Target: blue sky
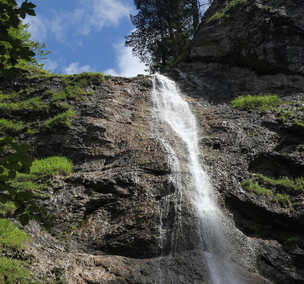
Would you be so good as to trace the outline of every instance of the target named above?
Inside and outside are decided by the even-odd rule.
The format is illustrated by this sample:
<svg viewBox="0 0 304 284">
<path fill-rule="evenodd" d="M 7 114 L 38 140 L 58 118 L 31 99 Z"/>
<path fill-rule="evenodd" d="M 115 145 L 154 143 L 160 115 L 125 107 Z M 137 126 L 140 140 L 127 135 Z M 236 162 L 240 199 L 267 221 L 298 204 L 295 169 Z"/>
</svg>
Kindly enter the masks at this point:
<svg viewBox="0 0 304 284">
<path fill-rule="evenodd" d="M 132 0 L 31 0 L 36 6 L 36 17 L 27 17 L 26 22 L 30 23 L 29 31 L 33 40 L 46 43 L 46 49 L 51 51 L 48 57 L 45 68 L 54 72 L 64 74 L 72 74 L 86 71 L 91 72 L 103 72 L 107 74 L 129 77 L 144 73 L 145 65 L 140 63 L 138 59 L 133 57 L 130 48 L 124 47 L 124 39 L 134 28 L 129 18 L 129 14 L 137 14 Z"/>
<path fill-rule="evenodd" d="M 133 0 L 31 0 L 36 6 L 36 17 L 27 16 L 25 22 L 30 24 L 29 31 L 32 35 L 32 39 L 46 44 L 46 50 L 52 51 L 45 62 L 45 69 L 62 74 L 73 74 L 87 71 L 90 72 L 101 72 L 112 75 L 130 77 L 145 73 L 146 66 L 138 61 L 138 59 L 132 56 L 131 49 L 124 46 L 125 36 L 129 35 L 134 28 L 128 15 L 137 13 Z"/>
</svg>

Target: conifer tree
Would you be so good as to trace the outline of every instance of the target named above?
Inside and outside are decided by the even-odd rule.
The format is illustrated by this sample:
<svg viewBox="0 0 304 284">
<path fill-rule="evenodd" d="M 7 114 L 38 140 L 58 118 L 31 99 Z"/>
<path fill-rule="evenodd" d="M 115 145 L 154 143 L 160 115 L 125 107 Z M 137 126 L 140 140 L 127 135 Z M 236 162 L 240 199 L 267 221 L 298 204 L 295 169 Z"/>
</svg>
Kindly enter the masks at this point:
<svg viewBox="0 0 304 284">
<path fill-rule="evenodd" d="M 147 63 L 152 71 L 158 71 L 165 67 L 168 63 L 177 59 L 186 49 L 190 39 L 191 39 L 195 30 L 199 23 L 199 0 L 134 0 L 135 6 L 139 11 L 137 15 L 131 15 L 131 20 L 137 29 L 126 37 L 126 46 L 132 47 L 133 54 L 139 57 L 142 62 Z"/>
</svg>

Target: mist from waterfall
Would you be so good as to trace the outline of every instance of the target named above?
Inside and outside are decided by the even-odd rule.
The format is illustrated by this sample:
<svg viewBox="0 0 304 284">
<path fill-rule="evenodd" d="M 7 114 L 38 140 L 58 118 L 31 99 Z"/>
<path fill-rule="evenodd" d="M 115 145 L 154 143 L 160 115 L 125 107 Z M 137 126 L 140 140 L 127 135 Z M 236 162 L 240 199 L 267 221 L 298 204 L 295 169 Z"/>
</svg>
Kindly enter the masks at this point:
<svg viewBox="0 0 304 284">
<path fill-rule="evenodd" d="M 178 199 L 186 195 L 192 205 L 199 222 L 199 231 L 200 245 L 204 251 L 203 257 L 207 260 L 210 280 L 212 284 L 242 284 L 229 260 L 229 244 L 225 236 L 223 227 L 225 219 L 221 210 L 217 204 L 216 198 L 208 175 L 201 162 L 199 144 L 199 131 L 195 117 L 186 101 L 183 97 L 175 82 L 162 75 L 157 74 L 153 76 L 153 85 L 152 98 L 153 108 L 152 112 L 153 116 L 152 130 L 153 136 L 161 141 L 168 155 L 172 173 L 170 178 L 172 183 L 178 188 L 176 202 L 177 212 L 181 211 Z M 171 240 L 165 239 L 165 226 L 161 226 L 161 242 L 171 242 L 171 247 L 174 247 L 178 232 L 178 228 L 172 231 Z M 166 207 L 164 204 L 162 214 L 166 214 Z M 178 220 L 175 220 L 176 226 L 178 226 Z M 175 218 L 179 219 L 178 213 Z M 184 182 L 183 179 L 189 179 Z"/>
</svg>

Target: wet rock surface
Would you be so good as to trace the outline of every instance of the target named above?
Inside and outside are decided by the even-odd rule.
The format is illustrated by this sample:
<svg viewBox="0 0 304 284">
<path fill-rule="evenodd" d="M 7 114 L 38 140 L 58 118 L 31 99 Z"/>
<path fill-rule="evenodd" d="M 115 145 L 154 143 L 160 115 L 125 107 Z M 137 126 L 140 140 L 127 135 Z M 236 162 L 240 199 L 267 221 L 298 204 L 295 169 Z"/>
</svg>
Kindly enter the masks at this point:
<svg viewBox="0 0 304 284">
<path fill-rule="evenodd" d="M 32 241 L 28 245 L 28 252 L 34 255 L 32 270 L 39 283 L 113 283 L 192 283 L 211 284 L 206 258 L 209 254 L 199 244 L 199 221 L 195 217 L 186 195 L 177 207 L 178 192 L 170 180 L 171 171 L 165 150 L 161 144 L 151 136 L 151 77 L 138 76 L 130 79 L 113 77 L 99 84 L 88 86 L 94 91 L 93 95 L 72 104 L 77 114 L 70 128 L 31 136 L 24 134 L 19 138 L 31 145 L 31 154 L 36 157 L 45 157 L 53 155 L 66 156 L 74 162 L 74 173 L 68 177 L 57 178 L 48 192 L 50 198 L 39 201 L 57 218 L 50 232 L 46 232 L 33 222 L 28 228 Z M 230 221 L 225 225 L 232 248 L 231 255 L 232 263 L 226 264 L 235 268 L 244 284 L 299 284 L 304 282 L 304 196 L 299 194 L 288 205 L 280 203 L 271 196 L 259 195 L 244 189 L 241 184 L 248 179 L 257 179 L 258 173 L 275 179 L 281 176 L 295 179 L 304 177 L 304 127 L 291 121 L 280 121 L 275 111 L 260 112 L 234 109 L 230 104 L 231 100 L 240 94 L 271 93 L 278 95 L 286 102 L 284 107 L 292 109 L 297 119 L 303 119 L 304 82 L 303 69 L 304 61 L 303 9 L 301 1 L 260 1 L 256 0 L 240 1 L 226 12 L 227 16 L 208 22 L 208 18 L 227 6 L 227 2 L 220 0 L 213 2 L 194 41 L 189 60 L 180 63 L 169 75 L 177 81 L 195 113 L 202 131 L 200 144 L 202 151 L 202 159 L 209 172 L 221 206 Z M 62 90 L 63 86 L 60 77 L 32 79 L 43 89 Z M 6 88 L 18 88 L 23 84 L 21 80 L 12 87 L 8 84 Z M 215 263 L 222 263 L 220 259 L 213 256 Z M 183 217 L 176 223 L 178 213 Z"/>
<path fill-rule="evenodd" d="M 228 1 L 214 1 L 210 8 L 206 13 L 202 24 L 191 49 L 189 61 L 180 63 L 169 75 L 180 83 L 182 89 L 189 97 L 202 129 L 201 144 L 204 150 L 203 159 L 213 177 L 213 183 L 220 193 L 219 199 L 223 207 L 228 209 L 237 228 L 256 244 L 256 255 L 249 256 L 257 258 L 254 266 L 260 274 L 274 283 L 302 283 L 304 279 L 303 267 L 304 211 L 304 197 L 302 193 L 291 198 L 292 205 L 281 204 L 271 196 L 258 194 L 246 190 L 240 185 L 247 180 L 259 181 L 257 176 L 262 175 L 275 179 L 282 177 L 295 179 L 304 177 L 303 126 L 294 124 L 296 117 L 303 121 L 302 107 L 304 98 L 303 56 L 303 22 L 300 14 L 303 8 L 298 1 L 234 1 L 238 4 L 230 8 Z M 290 119 L 284 120 L 280 119 L 277 111 L 248 111 L 231 108 L 231 102 L 236 96 L 248 94 L 271 94 L 279 96 L 285 103 L 285 111 L 289 106 L 293 113 Z M 233 237 L 236 241 L 235 251 L 245 237 L 232 231 Z M 214 14 L 225 9 L 223 17 L 208 21 Z M 275 186 L 263 185 L 275 191 Z M 246 259 L 247 250 L 241 254 Z"/>
</svg>

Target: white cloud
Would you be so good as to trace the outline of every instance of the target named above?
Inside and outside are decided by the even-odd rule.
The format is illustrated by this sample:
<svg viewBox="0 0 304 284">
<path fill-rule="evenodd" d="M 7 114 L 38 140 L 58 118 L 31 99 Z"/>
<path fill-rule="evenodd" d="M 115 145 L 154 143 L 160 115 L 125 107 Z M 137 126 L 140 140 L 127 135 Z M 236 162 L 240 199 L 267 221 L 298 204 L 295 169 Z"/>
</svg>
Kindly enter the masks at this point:
<svg viewBox="0 0 304 284">
<path fill-rule="evenodd" d="M 120 20 L 124 18 L 128 18 L 132 10 L 130 5 L 123 4 L 122 0 L 78 0 L 78 7 L 72 11 L 67 11 L 59 10 L 53 11 L 53 14 L 51 18 L 42 18 L 38 15 L 35 17 L 26 17 L 25 23 L 30 23 L 29 33 L 30 32 L 35 40 L 44 41 L 47 36 L 51 35 L 62 43 L 69 44 L 71 40 L 70 38 L 71 34 L 75 36 L 80 35 L 89 35 L 93 29 L 100 31 L 100 30 L 106 26 L 111 26 L 119 24 Z"/>
<path fill-rule="evenodd" d="M 88 35 L 93 27 L 97 30 L 101 30 L 105 26 L 117 25 L 122 18 L 128 17 L 132 10 L 130 6 L 126 6 L 119 0 L 83 0 L 82 2 L 84 14 L 83 15 L 82 20 L 83 25 L 79 28 L 79 33 Z"/>
<path fill-rule="evenodd" d="M 43 42 L 45 39 L 47 35 L 47 27 L 45 21 L 38 15 L 34 17 L 30 16 L 29 16 L 25 18 L 24 23 L 29 24 L 30 24 L 28 31 L 29 31 L 31 35 L 31 39 L 35 41 Z"/>
<path fill-rule="evenodd" d="M 85 65 L 81 66 L 80 67 L 79 62 L 74 62 L 67 65 L 69 66 L 63 67 L 63 73 L 68 75 L 80 73 L 85 72 L 96 72 L 96 70 L 92 67 L 89 65 Z"/>
<path fill-rule="evenodd" d="M 139 74 L 146 74 L 148 73 L 144 70 L 147 68 L 144 64 L 140 62 L 138 58 L 134 57 L 132 54 L 131 48 L 127 47 L 125 47 L 123 42 L 122 42 L 118 44 L 114 46 L 114 47 L 116 51 L 116 60 L 117 68 L 113 69 L 113 68 L 105 70 L 103 73 L 115 76 L 129 77 L 133 77 L 138 75 Z"/>
</svg>

